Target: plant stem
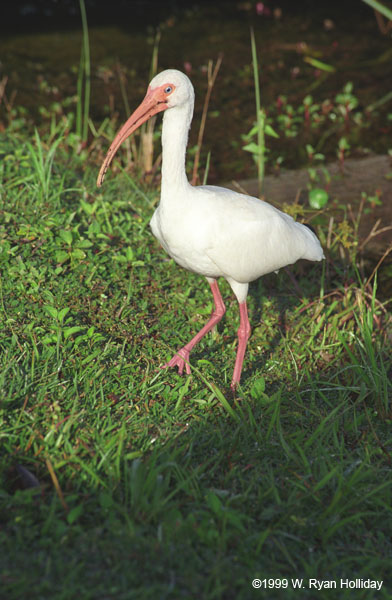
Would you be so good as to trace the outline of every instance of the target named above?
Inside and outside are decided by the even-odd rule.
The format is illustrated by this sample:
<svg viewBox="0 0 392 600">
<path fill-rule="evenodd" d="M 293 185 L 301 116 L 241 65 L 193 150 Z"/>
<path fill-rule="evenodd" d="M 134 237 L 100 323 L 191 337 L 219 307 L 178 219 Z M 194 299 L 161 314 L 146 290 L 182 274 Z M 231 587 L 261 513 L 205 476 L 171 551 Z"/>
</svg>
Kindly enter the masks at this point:
<svg viewBox="0 0 392 600">
<path fill-rule="evenodd" d="M 141 127 L 140 140 L 141 147 L 140 160 L 144 173 L 149 173 L 152 171 L 154 150 L 154 141 L 153 137 L 156 120 L 155 116 Z M 156 75 L 158 67 L 159 45 L 161 37 L 161 32 L 159 28 L 157 30 L 154 41 L 153 49 L 150 68 L 150 80 Z"/>
<path fill-rule="evenodd" d="M 196 185 L 198 175 L 198 171 L 200 159 L 200 155 L 204 133 L 208 109 L 209 104 L 212 91 L 217 76 L 224 56 L 220 54 L 213 70 L 212 69 L 213 62 L 210 60 L 208 64 L 208 76 L 207 91 L 205 97 L 202 115 L 197 142 L 197 148 L 194 161 L 191 185 Z"/>
<path fill-rule="evenodd" d="M 78 100 L 77 107 L 76 128 L 77 134 L 81 137 L 83 142 L 87 142 L 88 132 L 89 110 L 90 102 L 91 82 L 90 73 L 91 75 L 89 41 L 88 28 L 85 4 L 84 0 L 79 0 L 82 21 L 83 39 L 80 63 L 77 86 L 77 92 Z M 82 104 L 83 106 L 83 115 L 82 112 Z"/>
<path fill-rule="evenodd" d="M 251 42 L 252 58 L 255 93 L 256 113 L 257 131 L 257 136 L 259 152 L 257 156 L 258 178 L 258 193 L 260 198 L 263 191 L 264 169 L 264 151 L 265 147 L 264 142 L 264 127 L 265 115 L 264 111 L 261 111 L 261 102 L 259 78 L 257 52 L 254 31 L 251 27 Z"/>
</svg>

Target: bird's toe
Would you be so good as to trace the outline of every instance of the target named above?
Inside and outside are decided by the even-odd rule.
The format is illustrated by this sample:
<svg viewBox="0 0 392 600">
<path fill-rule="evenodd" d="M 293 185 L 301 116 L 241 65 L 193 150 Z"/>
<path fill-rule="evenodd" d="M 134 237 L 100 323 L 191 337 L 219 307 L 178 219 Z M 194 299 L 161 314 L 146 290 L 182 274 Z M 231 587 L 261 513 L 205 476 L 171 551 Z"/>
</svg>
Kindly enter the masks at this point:
<svg viewBox="0 0 392 600">
<path fill-rule="evenodd" d="M 162 368 L 173 367 L 177 367 L 180 375 L 182 375 L 185 367 L 185 371 L 188 375 L 191 373 L 189 359 L 189 351 L 183 348 L 181 348 L 170 361 L 165 364 Z"/>
</svg>

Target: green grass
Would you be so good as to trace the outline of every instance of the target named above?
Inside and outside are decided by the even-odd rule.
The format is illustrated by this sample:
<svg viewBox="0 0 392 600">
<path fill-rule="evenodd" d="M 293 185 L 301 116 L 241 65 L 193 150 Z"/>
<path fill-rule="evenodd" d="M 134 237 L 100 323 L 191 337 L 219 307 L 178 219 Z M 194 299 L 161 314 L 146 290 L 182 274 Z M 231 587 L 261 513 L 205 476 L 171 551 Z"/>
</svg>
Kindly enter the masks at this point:
<svg viewBox="0 0 392 600">
<path fill-rule="evenodd" d="M 124 174 L 108 177 L 102 192 L 95 189 L 96 168 L 93 159 L 83 163 L 60 136 L 49 143 L 37 135 L 31 141 L 5 133 L 1 141 L 0 260 L 1 265 L 0 386 L 0 588 L 6 600 L 39 599 L 261 598 L 315 598 L 313 590 L 253 590 L 253 578 L 324 579 L 382 579 L 382 591 L 362 590 L 317 591 L 317 598 L 391 598 L 391 418 L 390 314 L 359 276 L 354 264 L 337 258 L 342 231 L 334 233 L 327 267 L 309 264 L 293 267 L 297 291 L 285 271 L 252 284 L 248 308 L 253 326 L 241 385 L 234 399 L 229 387 L 234 364 L 238 310 L 226 284 L 221 286 L 229 307 L 224 322 L 193 351 L 191 378 L 158 367 L 205 322 L 212 306 L 206 282 L 172 263 L 154 240 L 147 225 L 158 199 L 157 191 L 142 190 Z M 318 233 L 325 245 L 328 233 L 327 220 L 320 216 Z"/>
</svg>

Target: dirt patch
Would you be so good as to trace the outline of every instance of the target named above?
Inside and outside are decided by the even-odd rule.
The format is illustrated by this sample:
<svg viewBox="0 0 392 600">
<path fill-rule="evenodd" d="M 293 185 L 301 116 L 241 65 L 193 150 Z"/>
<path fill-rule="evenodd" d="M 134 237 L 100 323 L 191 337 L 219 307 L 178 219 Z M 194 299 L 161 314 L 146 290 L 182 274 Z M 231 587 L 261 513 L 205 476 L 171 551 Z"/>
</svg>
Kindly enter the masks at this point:
<svg viewBox="0 0 392 600">
<path fill-rule="evenodd" d="M 362 193 L 372 196 L 378 195 L 382 203 L 373 207 L 369 213 L 362 216 L 359 230 L 360 244 L 367 238 L 379 219 L 378 230 L 392 225 L 392 162 L 389 156 L 372 156 L 361 159 L 347 159 L 343 166 L 338 162 L 328 164 L 327 169 L 331 178 L 328 186 L 323 185 L 325 178 L 320 168 L 317 172 L 321 183 L 314 186 L 327 188 L 330 196 L 330 203 L 351 205 L 354 215 L 358 212 Z M 308 204 L 308 196 L 309 175 L 307 169 L 281 171 L 280 175 L 270 175 L 265 177 L 264 192 L 267 201 L 279 207 L 288 202 L 293 202 L 298 197 L 300 203 Z M 378 255 L 383 254 L 392 242 L 392 228 L 372 238 L 366 245 L 367 252 Z M 258 184 L 256 179 L 233 181 L 225 186 L 237 190 L 241 189 L 254 196 L 258 196 Z"/>
</svg>

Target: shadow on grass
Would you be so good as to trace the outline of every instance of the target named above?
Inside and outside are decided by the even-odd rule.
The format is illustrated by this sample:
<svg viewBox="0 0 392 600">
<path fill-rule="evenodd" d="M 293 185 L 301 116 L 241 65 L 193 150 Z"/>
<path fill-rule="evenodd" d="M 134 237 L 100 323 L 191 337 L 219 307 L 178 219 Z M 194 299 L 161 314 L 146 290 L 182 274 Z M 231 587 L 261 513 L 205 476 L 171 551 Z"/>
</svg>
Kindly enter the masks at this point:
<svg viewBox="0 0 392 600">
<path fill-rule="evenodd" d="M 40 444 L 14 450 L 14 456 L 2 456 L 4 466 L 1 496 L 1 582 L 4 595 L 11 600 L 27 597 L 80 598 L 260 598 L 260 591 L 252 589 L 252 579 L 274 579 L 268 591 L 268 598 L 282 598 L 281 585 L 287 585 L 283 597 L 298 598 L 292 579 L 303 579 L 302 598 L 314 598 L 314 591 L 309 588 L 309 579 L 336 581 L 340 598 L 352 598 L 352 589 L 340 588 L 340 580 L 383 580 L 381 591 L 357 589 L 357 598 L 389 598 L 391 592 L 390 557 L 391 499 L 392 492 L 390 456 L 383 451 L 391 441 L 389 429 L 374 409 L 366 389 L 347 389 L 331 384 L 331 374 L 325 374 L 310 387 L 281 387 L 276 393 L 251 400 L 239 399 L 235 406 L 240 421 L 235 421 L 210 399 L 204 401 L 203 410 L 191 422 L 186 410 L 149 393 L 148 414 L 138 420 L 134 416 L 147 406 L 143 400 L 130 407 L 121 400 L 110 409 L 118 421 L 109 428 L 104 415 L 94 421 L 92 431 L 80 406 L 71 426 L 69 420 L 56 425 L 51 446 L 49 431 Z M 195 405 L 203 400 L 195 394 L 188 396 L 188 402 Z M 317 592 L 319 598 L 328 598 L 328 591 Z"/>
</svg>

